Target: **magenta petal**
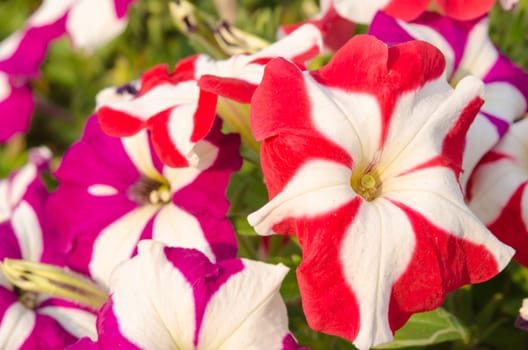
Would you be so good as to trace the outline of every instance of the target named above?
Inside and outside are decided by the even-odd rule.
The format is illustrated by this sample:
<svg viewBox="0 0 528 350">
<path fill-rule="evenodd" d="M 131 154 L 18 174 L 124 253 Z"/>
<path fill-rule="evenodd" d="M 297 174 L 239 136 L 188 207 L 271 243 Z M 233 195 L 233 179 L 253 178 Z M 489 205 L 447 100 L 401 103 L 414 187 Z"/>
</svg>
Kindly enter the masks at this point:
<svg viewBox="0 0 528 350">
<path fill-rule="evenodd" d="M 32 92 L 28 85 L 25 84 L 19 87 L 11 85 L 11 94 L 5 99 L 0 101 L 0 124 L 2 125 L 0 128 L 0 142 L 5 142 L 13 135 L 20 132 L 26 132 L 29 128 L 31 116 L 35 105 Z"/>
</svg>

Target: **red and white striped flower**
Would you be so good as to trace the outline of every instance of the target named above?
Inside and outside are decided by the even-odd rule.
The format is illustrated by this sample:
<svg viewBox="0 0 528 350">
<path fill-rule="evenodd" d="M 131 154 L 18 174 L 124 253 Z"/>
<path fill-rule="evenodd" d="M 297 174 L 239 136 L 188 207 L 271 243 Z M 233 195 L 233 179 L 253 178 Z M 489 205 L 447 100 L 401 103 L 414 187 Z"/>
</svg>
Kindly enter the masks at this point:
<svg viewBox="0 0 528 350">
<path fill-rule="evenodd" d="M 484 104 L 468 131 L 466 139 L 464 155 L 462 164 L 463 170 L 460 181 L 465 190 L 468 179 L 478 162 L 506 133 L 510 124 L 528 112 L 528 73 L 515 64 L 500 52 L 489 37 L 489 19 L 485 17 L 470 21 L 457 21 L 428 11 L 412 22 L 408 23 L 394 18 L 383 13 L 378 13 L 370 26 L 369 33 L 388 43 L 397 43 L 412 40 L 424 40 L 434 45 L 442 51 L 446 60 L 446 75 L 452 86 L 468 75 L 476 76 L 484 82 Z"/>
<path fill-rule="evenodd" d="M 223 61 L 216 61 L 205 55 L 195 55 L 180 61 L 172 72 L 168 72 L 166 65 L 155 67 L 144 73 L 141 79 L 140 87 L 136 97 L 129 101 L 114 101 L 101 104 L 98 109 L 98 115 L 102 128 L 107 134 L 118 137 L 131 136 L 143 129 L 149 129 L 152 141 L 157 154 L 164 163 L 173 167 L 187 166 L 198 161 L 194 146 L 207 135 L 215 119 L 217 95 L 228 97 L 248 104 L 252 94 L 262 77 L 265 64 L 275 57 L 282 56 L 302 63 L 318 54 L 322 45 L 320 31 L 310 24 L 301 28 L 282 40 L 253 55 L 240 54 Z"/>
<path fill-rule="evenodd" d="M 128 350 L 147 349 L 204 349 L 231 350 L 236 349 L 259 350 L 291 350 L 298 349 L 288 330 L 288 322 L 286 308 L 279 292 L 280 285 L 288 270 L 284 265 L 272 265 L 250 260 L 233 258 L 216 263 L 210 262 L 206 256 L 195 249 L 171 248 L 154 241 L 141 241 L 138 246 L 138 255 L 120 266 L 114 271 L 110 285 L 112 294 L 109 301 L 102 307 L 98 316 L 98 345 L 84 339 L 69 349 L 124 349 Z"/>
<path fill-rule="evenodd" d="M 474 212 L 500 240 L 516 249 L 516 254 L 514 259 L 523 265 L 528 267 L 528 116 L 523 119 L 514 123 L 499 144 L 490 151 L 481 161 L 473 173 L 468 186 L 468 198 L 469 206 Z"/>
<path fill-rule="evenodd" d="M 468 283 L 482 282 L 496 275 L 511 259 L 512 250 L 498 241 L 465 205 L 458 180 L 465 134 L 482 103 L 482 82 L 472 77 L 463 78 L 454 91 L 444 78 L 444 57 L 433 45 L 416 41 L 390 47 L 370 36 L 356 36 L 339 51 L 328 65 L 314 72 L 303 72 L 281 58 L 270 62 L 252 100 L 251 123 L 257 140 L 262 140 L 261 162 L 270 197 L 269 203 L 248 217 L 259 234 L 283 233 L 296 235 L 303 250 L 303 261 L 297 271 L 303 306 L 309 325 L 315 329 L 350 339 L 361 349 L 390 341 L 394 331 L 402 326 L 413 313 L 434 309 L 442 303 L 446 293 Z"/>
</svg>

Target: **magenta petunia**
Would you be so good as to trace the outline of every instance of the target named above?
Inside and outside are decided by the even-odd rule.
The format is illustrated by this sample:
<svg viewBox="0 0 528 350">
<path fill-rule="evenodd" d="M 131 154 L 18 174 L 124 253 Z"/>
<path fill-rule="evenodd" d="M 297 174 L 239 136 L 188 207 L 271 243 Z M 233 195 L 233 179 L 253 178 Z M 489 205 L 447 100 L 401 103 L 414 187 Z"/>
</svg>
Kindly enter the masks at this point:
<svg viewBox="0 0 528 350">
<path fill-rule="evenodd" d="M 286 308 L 279 292 L 280 285 L 288 270 L 284 265 L 272 265 L 255 261 L 235 258 L 213 263 L 198 250 L 172 247 L 153 241 L 141 241 L 138 247 L 138 255 L 118 267 L 112 275 L 110 283 L 111 298 L 100 310 L 97 323 L 99 338 L 97 343 L 84 339 L 69 349 L 196 349 L 230 350 L 234 349 L 261 350 L 293 350 L 300 349 L 289 332 Z"/>
<path fill-rule="evenodd" d="M 40 67 L 46 55 L 49 45 L 56 39 L 67 34 L 75 47 L 83 49 L 92 50 L 113 38 L 124 30 L 126 25 L 126 11 L 133 0 L 45 0 L 33 15 L 28 18 L 23 28 L 9 36 L 0 43 L 0 120 L 2 127 L 0 131 L 0 142 L 4 142 L 10 139 L 15 134 L 26 132 L 29 127 L 35 103 L 29 82 L 39 75 Z"/>
<path fill-rule="evenodd" d="M 219 120 L 215 123 L 209 135 L 195 146 L 200 161 L 193 166 L 174 168 L 162 164 L 154 152 L 145 129 L 132 137 L 116 138 L 107 135 L 102 131 L 96 116 L 92 116 L 88 121 L 82 138 L 67 151 L 56 173 L 59 184 L 48 203 L 49 214 L 58 230 L 67 243 L 68 265 L 75 269 L 91 276 L 102 285 L 107 285 L 110 274 L 115 266 L 135 254 L 137 242 L 141 239 L 150 238 L 175 246 L 190 247 L 201 250 L 215 261 L 236 256 L 237 247 L 234 232 L 226 215 L 229 205 L 225 193 L 231 174 L 240 168 L 241 162 L 238 150 L 240 142 L 238 136 L 221 134 Z"/>
<path fill-rule="evenodd" d="M 24 289 L 12 284 L 0 270 L 0 349 L 62 349 L 82 336 L 97 339 L 95 324 L 95 313 L 77 304 Z M 5 180 L 0 180 L 0 238 L 2 242 L 0 246 L 0 263 L 4 264 L 6 259 L 22 259 L 33 262 L 61 263 L 56 242 L 46 222 L 44 208 L 48 193 L 40 176 L 41 171 L 46 168 L 51 155 L 48 149 L 41 148 L 30 151 L 30 162 Z"/>
<path fill-rule="evenodd" d="M 458 21 L 432 13 L 425 13 L 414 21 L 409 23 L 397 20 L 380 12 L 375 18 L 370 28 L 370 33 L 382 40 L 389 43 L 403 42 L 416 39 L 427 41 L 439 48 L 446 58 L 446 71 L 448 79 L 453 85 L 469 74 L 475 76 L 484 82 L 485 88 L 483 98 L 485 102 L 468 132 L 465 147 L 464 157 L 462 165 L 464 170 L 461 176 L 461 182 L 464 188 L 473 169 L 484 154 L 494 146 L 506 132 L 513 121 L 522 117 L 528 110 L 528 73 L 513 63 L 504 55 L 500 53 L 490 39 L 488 34 L 489 20 L 485 17 L 465 22 Z"/>
<path fill-rule="evenodd" d="M 498 241 L 465 205 L 458 180 L 465 134 L 481 105 L 482 83 L 474 77 L 463 78 L 454 90 L 444 78 L 444 57 L 433 45 L 416 41 L 390 47 L 370 35 L 353 37 L 327 65 L 317 71 L 304 72 L 280 58 L 268 64 L 261 84 L 257 89 L 251 103 L 251 124 L 257 140 L 262 140 L 261 161 L 270 202 L 247 218 L 259 234 L 279 233 L 296 235 L 303 251 L 303 260 L 297 271 L 304 312 L 311 328 L 350 339 L 360 350 L 391 341 L 394 331 L 402 326 L 413 313 L 434 309 L 442 303 L 446 293 L 466 284 L 482 282 L 496 275 L 512 257 L 512 250 Z"/>
</svg>

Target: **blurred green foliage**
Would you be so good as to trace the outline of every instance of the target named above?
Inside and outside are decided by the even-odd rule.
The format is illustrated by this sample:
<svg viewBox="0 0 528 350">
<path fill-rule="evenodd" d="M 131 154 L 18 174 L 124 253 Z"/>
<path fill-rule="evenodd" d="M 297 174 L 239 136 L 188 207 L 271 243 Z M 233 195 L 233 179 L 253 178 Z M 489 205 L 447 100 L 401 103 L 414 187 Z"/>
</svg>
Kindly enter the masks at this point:
<svg viewBox="0 0 528 350">
<path fill-rule="evenodd" d="M 66 37 L 52 44 L 42 68 L 42 73 L 33 83 L 37 104 L 30 132 L 0 147 L 0 175 L 4 176 L 25 162 L 27 148 L 44 144 L 52 148 L 57 162 L 70 145 L 80 137 L 86 118 L 93 112 L 95 94 L 104 87 L 122 84 L 140 76 L 141 72 L 157 64 L 173 65 L 180 59 L 196 52 L 185 36 L 175 29 L 168 11 L 168 0 L 139 0 L 131 9 L 128 28 L 120 37 L 92 53 L 74 51 Z M 421 346 L 420 341 L 413 343 L 413 349 L 473 349 L 477 350 L 528 349 L 528 335 L 512 327 L 522 300 L 528 293 L 528 271 L 513 263 L 496 278 L 486 283 L 463 288 L 449 295 L 442 310 L 415 316 L 397 335 L 397 339 L 425 338 L 451 326 L 452 332 L 436 339 L 440 344 Z M 315 349 L 332 350 L 355 349 L 348 341 L 313 331 L 307 326 L 295 277 L 295 268 L 301 261 L 301 252 L 294 239 L 279 237 L 259 238 L 244 218 L 267 201 L 267 195 L 260 170 L 254 159 L 246 161 L 240 173 L 234 175 L 228 196 L 234 201 L 230 216 L 239 234 L 240 255 L 288 265 L 291 269 L 281 289 L 288 306 L 291 329 L 301 344 Z M 273 42 L 279 24 L 297 22 L 306 18 L 318 4 L 314 1 L 258 0 L 239 0 L 237 9 L 235 26 Z M 505 54 L 528 70 L 528 0 L 522 0 L 515 12 L 507 13 L 496 6 L 491 13 L 491 37 Z M 22 26 L 29 14 L 37 8 L 40 2 L 35 0 L 0 1 L 0 40 Z M 216 10 L 212 1 L 199 0 L 194 2 L 197 7 L 215 16 Z"/>
</svg>

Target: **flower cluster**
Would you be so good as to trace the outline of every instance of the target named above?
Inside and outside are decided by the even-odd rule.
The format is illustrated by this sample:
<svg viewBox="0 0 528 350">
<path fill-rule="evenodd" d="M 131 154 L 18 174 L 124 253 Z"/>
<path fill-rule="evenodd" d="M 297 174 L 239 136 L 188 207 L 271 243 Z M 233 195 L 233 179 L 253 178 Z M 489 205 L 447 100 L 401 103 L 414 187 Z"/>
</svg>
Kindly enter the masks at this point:
<svg viewBox="0 0 528 350">
<path fill-rule="evenodd" d="M 528 268 L 528 73 L 501 53 L 489 38 L 489 12 L 495 1 L 382 1 L 322 0 L 320 12 L 302 23 L 280 26 L 279 40 L 269 44 L 224 22 L 220 26 L 185 0 L 170 4 L 178 26 L 212 52 L 193 55 L 147 69 L 135 80 L 99 91 L 81 136 L 54 162 L 47 147 L 30 149 L 28 161 L 0 184 L 0 349 L 151 349 L 300 350 L 294 322 L 288 322 L 288 311 L 301 309 L 311 330 L 343 338 L 361 350 L 389 343 L 414 314 L 439 309 L 450 292 L 494 278 L 514 259 Z M 30 82 L 37 77 L 51 41 L 67 34 L 75 48 L 92 51 L 124 30 L 131 0 L 45 0 L 22 29 L 0 43 L 0 142 L 11 142 L 13 134 L 26 132 L 34 106 Z M 266 258 L 252 251 L 260 236 L 289 235 L 267 246 Z M 284 280 L 293 281 L 299 299 L 282 299 L 281 286 Z M 368 34 L 354 34 L 356 23 L 369 24 Z M 253 197 L 259 185 L 267 189 L 267 198 Z M 517 326 L 525 329 L 526 311 L 523 306 Z M 516 1 L 500 1 L 504 9 L 513 9 Z M 275 254 L 286 246 L 296 253 Z M 289 276 L 287 264 L 297 270 Z M 227 53 L 221 60 L 212 53 Z"/>
</svg>

